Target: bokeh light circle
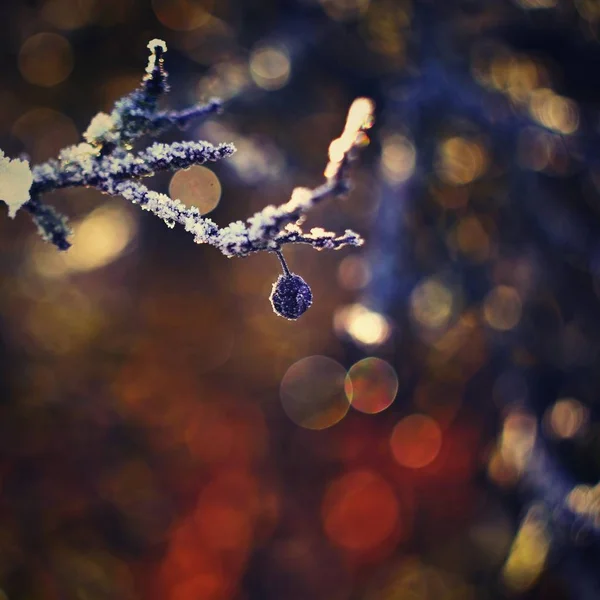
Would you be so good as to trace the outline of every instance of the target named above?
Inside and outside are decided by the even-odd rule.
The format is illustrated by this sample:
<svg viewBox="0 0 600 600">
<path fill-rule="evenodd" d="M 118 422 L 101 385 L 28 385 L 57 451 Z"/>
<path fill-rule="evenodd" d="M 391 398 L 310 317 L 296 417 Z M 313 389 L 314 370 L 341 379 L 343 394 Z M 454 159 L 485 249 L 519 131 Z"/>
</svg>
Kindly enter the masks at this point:
<svg viewBox="0 0 600 600">
<path fill-rule="evenodd" d="M 349 255 L 342 260 L 338 267 L 338 281 L 345 289 L 352 290 L 358 290 L 362 289 L 368 284 L 371 279 L 371 270 L 369 265 L 365 258 L 359 255 Z"/>
<path fill-rule="evenodd" d="M 66 38 L 54 33 L 38 33 L 28 38 L 20 48 L 18 62 L 20 71 L 24 79 L 30 83 L 45 87 L 51 87 L 64 81 L 71 73 L 73 66 L 73 56 L 70 44 Z"/>
<path fill-rule="evenodd" d="M 86 272 L 107 266 L 121 256 L 137 233 L 137 223 L 123 203 L 110 203 L 101 205 L 76 224 L 76 229 L 80 237 L 79 243 L 73 246 L 69 252 L 56 253 L 48 244 L 35 243 L 31 257 L 35 270 L 41 275 L 48 278 L 63 277 L 70 273 Z"/>
<path fill-rule="evenodd" d="M 553 405 L 547 409 L 544 418 L 544 423 L 547 434 L 553 437 L 561 439 L 568 439 L 576 437 L 585 431 L 587 427 L 589 418 L 589 410 L 580 402 L 574 398 L 561 398 Z"/>
<path fill-rule="evenodd" d="M 260 87 L 268 91 L 278 90 L 286 85 L 290 76 L 291 66 L 289 54 L 285 48 L 273 46 L 264 46 L 254 49 L 251 55 L 249 65 L 251 76 L 255 83 Z"/>
<path fill-rule="evenodd" d="M 432 418 L 426 415 L 418 414 L 413 414 L 404 418 L 395 426 L 390 439 L 390 445 L 393 456 L 397 463 L 407 468 L 418 469 L 429 465 L 439 454 L 442 443 L 442 433 L 439 424 Z"/>
<path fill-rule="evenodd" d="M 504 285 L 499 285 L 489 292 L 484 301 L 483 306 L 483 314 L 486 321 L 490 327 L 499 331 L 507 331 L 514 328 L 520 322 L 522 311 L 522 305 L 520 297 L 516 289 L 512 287 Z"/>
<path fill-rule="evenodd" d="M 364 346 L 376 346 L 384 344 L 390 337 L 392 333 L 392 327 L 390 321 L 383 315 L 371 310 L 359 303 L 355 303 L 350 305 L 338 308 L 334 314 L 334 328 L 339 336 L 348 336 L 354 340 L 357 344 Z"/>
<path fill-rule="evenodd" d="M 400 134 L 393 134 L 385 137 L 382 147 L 382 155 L 381 164 L 383 174 L 386 180 L 393 184 L 399 184 L 409 179 L 415 171 L 417 157 L 415 146 L 409 139 Z"/>
<path fill-rule="evenodd" d="M 428 278 L 419 283 L 413 290 L 410 297 L 410 307 L 411 315 L 415 322 L 422 326 L 432 329 L 436 329 L 445 327 L 452 316 L 454 301 L 453 295 L 449 288 L 439 281 L 434 278 Z"/>
<path fill-rule="evenodd" d="M 361 412 L 372 414 L 378 413 L 389 407 L 394 400 L 398 389 L 398 377 L 393 367 L 385 360 L 374 357 L 368 357 L 357 362 L 350 368 L 346 376 L 345 387 L 347 396 L 353 408 Z"/>
<path fill-rule="evenodd" d="M 213 0 L 152 0 L 152 7 L 157 19 L 167 28 L 178 31 L 189 31 L 200 28 L 210 20 L 211 16 L 210 12 L 213 7 Z"/>
<path fill-rule="evenodd" d="M 452 185 L 464 185 L 473 181 L 482 175 L 487 166 L 487 157 L 484 149 L 480 143 L 458 137 L 454 137 L 444 141 L 441 145 L 437 167 L 438 174 L 443 181 Z"/>
<path fill-rule="evenodd" d="M 95 0 L 45 0 L 40 12 L 42 17 L 57 28 L 67 30 L 73 30 L 87 25 L 93 18 Z"/>
<path fill-rule="evenodd" d="M 169 187 L 170 196 L 179 200 L 185 204 L 194 206 L 198 208 L 202 215 L 209 213 L 217 206 L 221 197 L 222 188 L 219 179 L 214 172 L 207 168 L 199 165 L 195 165 L 187 169 L 179 171 L 173 175 Z"/>
<path fill-rule="evenodd" d="M 346 474 L 331 483 L 325 496 L 322 507 L 322 516 L 326 534 L 335 544 L 349 551 L 362 552 L 375 549 L 388 539 L 394 532 L 397 526 L 399 515 L 398 499 L 389 483 L 377 473 L 365 470 L 358 470 Z"/>
<path fill-rule="evenodd" d="M 309 429 L 318 430 L 328 428 L 341 420 L 347 413 L 350 407 L 344 388 L 346 372 L 343 366 L 333 359 L 323 356 L 315 355 L 300 360 L 289 367 L 281 382 L 280 389 L 280 396 L 283 409 L 290 419 L 300 426 Z"/>
<path fill-rule="evenodd" d="M 61 113 L 45 107 L 33 108 L 22 115 L 14 122 L 10 133 L 23 143 L 27 152 L 31 157 L 32 162 L 40 162 L 57 156 L 63 147 L 78 143 L 80 135 L 72 119 Z"/>
</svg>

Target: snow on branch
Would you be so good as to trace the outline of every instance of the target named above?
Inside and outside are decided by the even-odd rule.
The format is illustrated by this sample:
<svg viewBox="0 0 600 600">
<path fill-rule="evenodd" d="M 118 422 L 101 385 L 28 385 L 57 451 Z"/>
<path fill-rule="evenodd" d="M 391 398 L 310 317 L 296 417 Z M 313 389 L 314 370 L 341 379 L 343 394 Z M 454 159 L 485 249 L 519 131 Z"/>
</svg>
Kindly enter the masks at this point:
<svg viewBox="0 0 600 600">
<path fill-rule="evenodd" d="M 287 202 L 278 206 L 270 205 L 243 222 L 238 220 L 220 229 L 211 219 L 202 217 L 199 208 L 185 206 L 178 200 L 151 190 L 137 180 L 161 171 L 182 169 L 227 158 L 235 152 L 233 144 L 223 143 L 216 146 L 205 141 L 188 141 L 169 143 L 154 143 L 138 153 L 132 151 L 132 142 L 145 135 L 156 136 L 172 126 L 183 128 L 192 121 L 219 112 L 222 103 L 217 99 L 179 111 L 157 111 L 158 99 L 169 90 L 164 63 L 166 42 L 155 39 L 148 43 L 150 54 L 144 77 L 138 88 L 116 102 L 111 113 L 99 113 L 93 117 L 83 136 L 84 142 L 64 148 L 56 158 L 30 168 L 26 161 L 6 158 L 0 150 L 0 198 L 8 204 L 10 217 L 22 206 L 31 215 L 43 238 L 62 250 L 70 248 L 69 237 L 71 233 L 65 217 L 39 199 L 43 193 L 69 187 L 90 187 L 110 195 L 123 197 L 158 216 L 171 228 L 178 224 L 193 235 L 195 243 L 207 243 L 217 248 L 227 257 L 242 257 L 260 251 L 274 252 L 280 260 L 284 271 L 275 284 L 271 299 L 275 312 L 292 320 L 299 316 L 312 304 L 312 293 L 302 278 L 289 272 L 281 251 L 284 244 L 303 243 L 320 250 L 362 245 L 363 239 L 356 233 L 347 229 L 341 236 L 317 227 L 306 233 L 300 227 L 305 213 L 325 199 L 347 193 L 350 189 L 348 166 L 355 159 L 358 149 L 369 141 L 365 132 L 373 123 L 373 102 L 365 98 L 354 100 L 342 135 L 331 143 L 324 184 L 312 189 L 297 187 Z"/>
<path fill-rule="evenodd" d="M 19 208 L 29 200 L 29 190 L 33 180 L 33 176 L 27 161 L 7 158 L 0 149 L 0 198 L 8 205 L 9 215 L 12 219 Z"/>
</svg>

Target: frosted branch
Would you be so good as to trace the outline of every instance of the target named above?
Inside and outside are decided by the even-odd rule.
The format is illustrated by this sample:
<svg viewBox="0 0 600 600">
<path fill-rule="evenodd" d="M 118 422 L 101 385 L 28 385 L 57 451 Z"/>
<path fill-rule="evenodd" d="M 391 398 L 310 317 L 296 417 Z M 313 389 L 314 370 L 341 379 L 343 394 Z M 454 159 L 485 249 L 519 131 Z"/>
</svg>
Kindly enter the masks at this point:
<svg viewBox="0 0 600 600">
<path fill-rule="evenodd" d="M 152 144 L 144 150 L 132 153 L 132 142 L 145 134 L 155 135 L 172 126 L 183 128 L 193 120 L 213 114 L 221 109 L 220 100 L 212 99 L 207 104 L 178 111 L 157 111 L 158 98 L 168 91 L 167 73 L 164 69 L 165 42 L 153 39 L 148 45 L 150 55 L 142 82 L 137 89 L 116 102 L 112 111 L 94 116 L 84 134 L 84 142 L 63 149 L 58 157 L 30 169 L 26 161 L 6 159 L 0 152 L 0 198 L 8 203 L 10 216 L 22 205 L 30 214 L 43 238 L 62 250 L 68 249 L 70 231 L 65 217 L 39 199 L 43 193 L 70 187 L 90 187 L 113 196 L 120 196 L 159 217 L 171 228 L 178 224 L 192 235 L 196 243 L 210 244 L 229 257 L 242 256 L 261 251 L 275 251 L 285 269 L 271 296 L 274 309 L 284 317 L 295 319 L 313 303 L 310 288 L 300 277 L 289 272 L 280 248 L 289 243 L 307 244 L 318 250 L 362 245 L 363 241 L 357 233 L 347 229 L 341 236 L 318 227 L 304 233 L 300 227 L 304 214 L 326 198 L 346 194 L 350 188 L 347 168 L 356 155 L 356 150 L 368 141 L 365 132 L 372 124 L 373 103 L 362 97 L 352 104 L 342 136 L 331 143 L 325 183 L 313 189 L 297 187 L 287 202 L 278 206 L 269 205 L 245 221 L 236 221 L 220 229 L 211 219 L 203 217 L 198 208 L 185 206 L 179 200 L 149 189 L 138 180 L 162 171 L 183 169 L 227 158 L 235 152 L 233 144 L 214 145 L 202 140 Z"/>
</svg>

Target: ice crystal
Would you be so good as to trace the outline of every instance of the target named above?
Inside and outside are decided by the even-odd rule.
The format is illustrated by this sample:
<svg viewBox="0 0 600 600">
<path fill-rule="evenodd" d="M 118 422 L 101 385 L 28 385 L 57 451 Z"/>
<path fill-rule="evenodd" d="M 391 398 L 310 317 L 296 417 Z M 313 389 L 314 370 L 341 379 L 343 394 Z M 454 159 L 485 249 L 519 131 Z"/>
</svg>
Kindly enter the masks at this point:
<svg viewBox="0 0 600 600">
<path fill-rule="evenodd" d="M 155 38 L 149 42 L 150 57 L 140 87 L 116 102 L 110 114 L 101 112 L 94 116 L 83 135 L 84 142 L 62 149 L 58 157 L 30 169 L 26 161 L 8 159 L 0 154 L 0 197 L 8 203 L 11 217 L 21 205 L 30 213 L 43 238 L 64 250 L 68 249 L 70 232 L 66 219 L 53 208 L 42 203 L 40 197 L 43 193 L 67 187 L 91 187 L 113 196 L 120 196 L 161 218 L 169 228 L 179 224 L 199 243 L 212 245 L 228 257 L 242 257 L 260 251 L 275 252 L 280 260 L 285 273 L 275 284 L 271 300 L 277 313 L 287 318 L 295 319 L 309 307 L 312 301 L 310 289 L 303 279 L 289 272 L 281 251 L 286 243 L 305 243 L 317 249 L 338 249 L 347 245 L 361 246 L 362 238 L 348 229 L 341 236 L 318 227 L 305 234 L 300 226 L 306 212 L 328 197 L 345 194 L 349 189 L 347 168 L 366 139 L 365 131 L 372 125 L 373 102 L 364 98 L 356 100 L 350 110 L 344 132 L 330 147 L 325 183 L 314 189 L 296 187 L 288 201 L 278 206 L 269 205 L 245 221 L 236 221 L 220 229 L 212 220 L 202 217 L 199 208 L 186 206 L 178 200 L 147 188 L 138 180 L 164 170 L 177 170 L 227 158 L 235 152 L 233 144 L 222 143 L 216 146 L 205 141 L 191 141 L 152 144 L 144 150 L 132 152 L 132 143 L 144 135 L 156 136 L 173 125 L 182 128 L 193 120 L 215 113 L 221 108 L 221 102 L 213 98 L 206 104 L 178 111 L 158 111 L 158 98 L 169 90 L 163 63 L 167 47 L 164 41 Z"/>
</svg>

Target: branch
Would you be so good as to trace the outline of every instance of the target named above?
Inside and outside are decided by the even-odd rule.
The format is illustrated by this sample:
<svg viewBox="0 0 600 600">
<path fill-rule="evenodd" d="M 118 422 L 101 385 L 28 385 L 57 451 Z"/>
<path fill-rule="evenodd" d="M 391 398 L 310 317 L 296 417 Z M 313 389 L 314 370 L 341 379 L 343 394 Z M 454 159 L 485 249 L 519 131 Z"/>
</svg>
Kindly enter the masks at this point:
<svg viewBox="0 0 600 600">
<path fill-rule="evenodd" d="M 346 194 L 350 190 L 349 167 L 361 146 L 368 142 L 365 132 L 372 124 L 373 102 L 362 97 L 352 104 L 343 134 L 331 143 L 325 183 L 313 189 L 296 188 L 287 202 L 278 206 L 269 205 L 245 221 L 236 221 L 220 229 L 211 219 L 202 217 L 199 208 L 185 206 L 178 200 L 151 190 L 138 181 L 161 171 L 182 169 L 227 158 L 235 152 L 233 144 L 222 143 L 216 146 L 205 141 L 191 141 L 152 144 L 144 150 L 132 153 L 132 142 L 144 135 L 157 135 L 172 126 L 183 128 L 193 120 L 213 114 L 221 109 L 221 102 L 213 98 L 207 104 L 176 111 L 157 111 L 158 99 L 168 91 L 167 73 L 164 69 L 165 42 L 153 39 L 148 45 L 150 52 L 146 73 L 137 89 L 116 102 L 110 114 L 100 112 L 94 117 L 83 135 L 85 142 L 64 148 L 57 157 L 30 169 L 27 161 L 9 160 L 0 154 L 0 196 L 7 201 L 12 216 L 21 205 L 30 213 L 43 238 L 62 250 L 70 248 L 69 237 L 71 233 L 65 217 L 39 199 L 43 193 L 70 187 L 90 187 L 113 196 L 121 196 L 158 216 L 170 227 L 180 224 L 192 235 L 196 243 L 207 243 L 217 248 L 227 257 L 242 257 L 260 251 L 276 252 L 284 268 L 271 296 L 274 309 L 279 315 L 295 319 L 313 303 L 310 288 L 300 277 L 289 272 L 280 249 L 286 244 L 303 243 L 318 249 L 338 249 L 348 245 L 359 246 L 364 242 L 357 233 L 347 230 L 341 236 L 318 227 L 305 234 L 300 227 L 305 213 L 327 198 Z"/>
</svg>

